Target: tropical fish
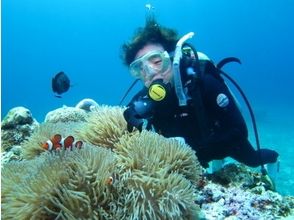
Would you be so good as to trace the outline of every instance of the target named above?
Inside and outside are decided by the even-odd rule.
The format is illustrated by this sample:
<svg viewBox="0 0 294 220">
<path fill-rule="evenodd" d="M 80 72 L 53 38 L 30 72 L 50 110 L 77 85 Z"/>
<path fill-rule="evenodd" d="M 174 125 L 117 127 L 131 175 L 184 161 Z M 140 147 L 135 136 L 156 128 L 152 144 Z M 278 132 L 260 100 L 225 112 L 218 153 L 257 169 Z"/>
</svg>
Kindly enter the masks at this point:
<svg viewBox="0 0 294 220">
<path fill-rule="evenodd" d="M 63 137 L 59 134 L 55 134 L 51 139 L 46 141 L 46 142 L 42 144 L 42 148 L 43 148 L 46 150 L 52 151 L 53 150 L 59 150 L 63 148 L 64 149 L 72 149 L 72 147 L 81 148 L 83 144 L 83 142 L 81 141 L 75 141 L 73 136 L 69 136 L 65 138 L 61 138 Z"/>
<path fill-rule="evenodd" d="M 55 134 L 57 135 L 54 135 L 51 139 L 46 141 L 46 142 L 42 144 L 42 147 L 47 150 L 51 150 L 55 149 L 53 150 L 60 149 L 61 147 L 61 142 L 62 138 L 60 134 Z"/>
<path fill-rule="evenodd" d="M 118 175 L 114 173 L 106 179 L 105 183 L 110 186 L 114 184 L 118 179 Z"/>
<path fill-rule="evenodd" d="M 112 176 L 109 176 L 106 180 L 106 184 L 108 185 L 112 185 L 114 180 Z"/>
<path fill-rule="evenodd" d="M 54 96 L 61 98 L 60 94 L 67 92 L 69 90 L 70 86 L 70 80 L 67 75 L 63 72 L 58 72 L 52 79 L 52 88 L 53 92 L 59 94 Z"/>
</svg>

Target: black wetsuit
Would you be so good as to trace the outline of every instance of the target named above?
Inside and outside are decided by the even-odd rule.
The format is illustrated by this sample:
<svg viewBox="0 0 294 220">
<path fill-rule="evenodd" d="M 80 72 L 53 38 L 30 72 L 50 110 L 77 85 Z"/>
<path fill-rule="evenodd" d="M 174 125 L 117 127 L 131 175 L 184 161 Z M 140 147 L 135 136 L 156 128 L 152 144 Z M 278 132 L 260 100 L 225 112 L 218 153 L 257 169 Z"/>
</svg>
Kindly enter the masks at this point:
<svg viewBox="0 0 294 220">
<path fill-rule="evenodd" d="M 260 152 L 254 149 L 248 140 L 248 133 L 246 124 L 237 105 L 228 88 L 223 81 L 210 74 L 203 74 L 200 85 L 200 92 L 205 114 L 200 117 L 205 117 L 205 126 L 198 123 L 196 114 L 198 114 L 193 99 L 189 98 L 187 106 L 183 107 L 179 107 L 178 100 L 173 88 L 164 102 L 157 102 L 153 105 L 151 115 L 148 120 L 153 126 L 156 131 L 166 137 L 183 137 L 187 143 L 196 151 L 196 154 L 202 166 L 207 167 L 209 161 L 216 159 L 222 159 L 228 156 L 251 167 L 255 167 L 261 165 L 260 156 Z M 261 149 L 261 158 L 264 163 L 272 163 L 276 161 L 278 156 L 277 152 L 267 149 Z M 144 88 L 134 97 L 131 103 L 143 99 L 147 97 L 147 89 Z M 186 89 L 189 89 L 189 83 L 186 82 Z M 202 128 L 206 130 L 204 137 L 203 132 Z M 130 103 L 129 110 L 131 111 L 132 105 Z"/>
</svg>

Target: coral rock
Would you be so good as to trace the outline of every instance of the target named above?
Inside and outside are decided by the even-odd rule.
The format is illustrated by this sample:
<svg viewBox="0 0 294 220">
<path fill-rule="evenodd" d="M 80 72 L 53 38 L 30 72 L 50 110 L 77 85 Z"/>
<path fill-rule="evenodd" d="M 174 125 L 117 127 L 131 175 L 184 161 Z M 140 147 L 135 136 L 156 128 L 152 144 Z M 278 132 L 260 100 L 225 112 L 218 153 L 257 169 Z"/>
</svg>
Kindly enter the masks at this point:
<svg viewBox="0 0 294 220">
<path fill-rule="evenodd" d="M 8 112 L 8 113 L 4 118 L 1 124 L 1 128 L 2 150 L 9 150 L 12 146 L 17 145 L 21 145 L 22 142 L 28 138 L 39 125 L 39 124 L 32 116 L 31 111 L 23 107 L 16 107 L 12 109 Z"/>
<path fill-rule="evenodd" d="M 79 109 L 82 109 L 86 111 L 87 112 L 94 110 L 92 109 L 98 106 L 98 102 L 97 104 L 93 99 L 86 98 L 86 99 L 81 100 L 75 107 Z"/>
<path fill-rule="evenodd" d="M 253 172 L 253 171 L 241 164 L 229 164 L 222 169 L 215 173 L 207 176 L 207 183 L 201 190 L 197 197 L 196 202 L 201 207 L 202 211 L 205 215 L 205 219 L 279 219 L 287 217 L 289 220 L 294 215 L 294 197 L 283 197 L 278 193 L 266 189 L 265 185 L 262 181 L 261 174 Z"/>
<path fill-rule="evenodd" d="M 45 122 L 57 123 L 58 122 L 78 122 L 85 121 L 85 119 L 87 116 L 86 112 L 83 110 L 78 108 L 72 107 L 63 106 L 62 108 L 59 108 L 48 113 L 47 114 L 45 118 Z"/>
<path fill-rule="evenodd" d="M 5 129 L 14 128 L 18 125 L 32 124 L 34 120 L 30 111 L 30 110 L 27 109 L 23 107 L 16 107 L 12 109 L 8 112 L 8 113 L 4 118 L 2 122 L 1 128 Z"/>
<path fill-rule="evenodd" d="M 18 145 L 13 146 L 10 150 L 11 151 L 5 151 L 1 153 L 1 167 L 11 161 L 16 160 L 20 160 L 21 158 L 22 147 Z"/>
</svg>

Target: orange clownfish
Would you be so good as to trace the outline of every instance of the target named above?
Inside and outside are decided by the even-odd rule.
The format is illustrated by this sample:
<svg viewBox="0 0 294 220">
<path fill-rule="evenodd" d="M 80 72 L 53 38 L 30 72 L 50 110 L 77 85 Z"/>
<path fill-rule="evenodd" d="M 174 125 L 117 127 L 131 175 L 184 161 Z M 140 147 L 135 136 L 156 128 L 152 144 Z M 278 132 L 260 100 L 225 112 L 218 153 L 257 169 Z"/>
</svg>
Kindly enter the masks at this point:
<svg viewBox="0 0 294 220">
<path fill-rule="evenodd" d="M 114 173 L 106 179 L 105 183 L 110 186 L 113 185 L 117 180 L 118 182 L 118 174 Z"/>
<path fill-rule="evenodd" d="M 108 177 L 106 180 L 106 184 L 109 185 L 113 185 L 114 179 L 112 176 Z"/>
<path fill-rule="evenodd" d="M 46 142 L 42 144 L 42 147 L 46 150 L 50 150 L 48 151 L 55 150 L 59 150 L 62 148 L 66 149 L 70 149 L 73 147 L 81 148 L 83 144 L 83 142 L 81 141 L 75 141 L 73 136 L 69 136 L 65 138 L 61 138 L 63 137 L 59 134 L 55 134 L 51 139 L 46 141 Z"/>
</svg>

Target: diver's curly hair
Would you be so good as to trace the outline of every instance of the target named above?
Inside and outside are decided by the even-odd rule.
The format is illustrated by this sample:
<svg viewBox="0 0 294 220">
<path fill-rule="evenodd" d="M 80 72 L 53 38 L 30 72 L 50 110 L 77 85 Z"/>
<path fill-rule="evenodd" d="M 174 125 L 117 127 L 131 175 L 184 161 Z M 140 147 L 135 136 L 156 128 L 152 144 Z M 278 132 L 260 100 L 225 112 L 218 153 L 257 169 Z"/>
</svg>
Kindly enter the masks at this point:
<svg viewBox="0 0 294 220">
<path fill-rule="evenodd" d="M 167 52 L 170 52 L 174 50 L 178 39 L 178 36 L 176 31 L 172 29 L 160 26 L 156 21 L 154 17 L 148 17 L 150 18 L 146 18 L 146 24 L 144 28 L 141 27 L 137 29 L 131 41 L 123 44 L 122 47 L 123 52 L 122 56 L 121 56 L 125 65 L 130 65 L 130 64 L 134 59 L 137 52 L 147 44 L 150 43 L 158 43 L 162 45 Z"/>
</svg>

